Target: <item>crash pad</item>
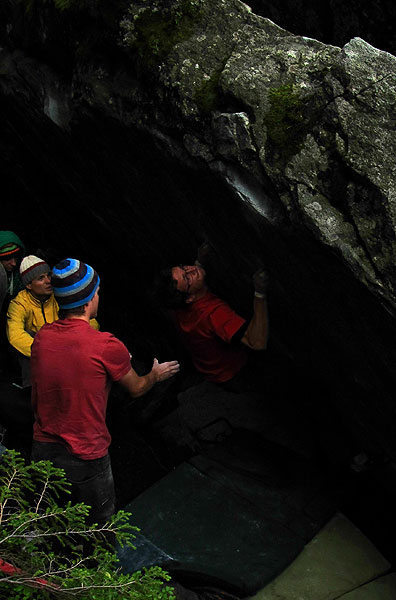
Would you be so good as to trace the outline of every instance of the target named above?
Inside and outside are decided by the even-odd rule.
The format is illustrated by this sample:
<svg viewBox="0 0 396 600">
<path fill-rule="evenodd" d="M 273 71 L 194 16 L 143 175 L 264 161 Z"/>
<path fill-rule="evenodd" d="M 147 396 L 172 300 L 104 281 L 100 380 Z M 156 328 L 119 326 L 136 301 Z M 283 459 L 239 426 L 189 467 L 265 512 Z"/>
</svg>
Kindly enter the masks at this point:
<svg viewBox="0 0 396 600">
<path fill-rule="evenodd" d="M 366 584 L 342 596 L 339 600 L 395 600 L 396 596 L 396 573 L 391 573 Z"/>
<path fill-rule="evenodd" d="M 311 469 L 304 469 L 293 454 L 268 443 L 260 444 L 250 431 L 249 436 L 238 434 L 204 454 L 192 457 L 129 503 L 124 509 L 132 513 L 132 523 L 140 528 L 143 536 L 136 551 L 125 549 L 118 555 L 125 571 L 132 572 L 144 566 L 160 565 L 174 573 L 181 572 L 214 579 L 228 588 L 245 595 L 255 592 L 283 571 L 302 551 L 306 543 L 335 511 L 333 498 L 323 496 L 317 473 Z"/>
<path fill-rule="evenodd" d="M 302 552 L 285 571 L 251 598 L 251 600 L 315 600 L 332 600 L 344 598 L 343 594 L 351 592 L 370 581 L 386 573 L 390 567 L 389 563 L 376 548 L 373 544 L 356 526 L 341 513 L 337 513 L 307 545 Z M 365 596 L 361 597 L 365 600 L 366 598 L 380 600 L 381 596 Z M 345 597 L 349 600 L 355 600 L 352 594 Z M 356 600 L 361 600 L 358 594 Z"/>
</svg>

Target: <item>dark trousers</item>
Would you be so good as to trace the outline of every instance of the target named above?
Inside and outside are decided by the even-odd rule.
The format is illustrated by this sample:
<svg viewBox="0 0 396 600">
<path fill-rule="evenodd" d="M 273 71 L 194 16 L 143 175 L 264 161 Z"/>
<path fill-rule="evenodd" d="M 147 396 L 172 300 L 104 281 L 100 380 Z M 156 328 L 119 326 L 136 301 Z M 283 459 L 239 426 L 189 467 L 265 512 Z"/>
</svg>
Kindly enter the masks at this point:
<svg viewBox="0 0 396 600">
<path fill-rule="evenodd" d="M 87 520 L 88 524 L 97 523 L 102 526 L 115 513 L 115 494 L 113 477 L 109 453 L 102 458 L 91 460 L 82 460 L 68 452 L 65 446 L 55 443 L 48 443 L 33 441 L 31 458 L 33 461 L 50 460 L 56 467 L 64 469 L 67 480 L 71 482 L 71 500 L 75 503 L 83 502 L 91 507 Z"/>
</svg>

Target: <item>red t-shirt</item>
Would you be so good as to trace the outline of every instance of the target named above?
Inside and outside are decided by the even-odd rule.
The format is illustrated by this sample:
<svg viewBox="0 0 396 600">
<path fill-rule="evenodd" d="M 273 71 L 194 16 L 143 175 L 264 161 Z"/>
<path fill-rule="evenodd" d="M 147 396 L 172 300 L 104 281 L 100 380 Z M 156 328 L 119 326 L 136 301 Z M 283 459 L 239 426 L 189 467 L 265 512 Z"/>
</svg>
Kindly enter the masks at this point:
<svg viewBox="0 0 396 600">
<path fill-rule="evenodd" d="M 203 374 L 209 381 L 218 382 L 225 382 L 232 378 L 246 363 L 248 357 L 243 347 L 236 344 L 230 344 L 231 339 L 238 330 L 247 322 L 231 309 L 229 305 L 209 291 L 203 298 L 174 311 L 174 319 L 184 344 L 191 354 L 195 368 Z"/>
<path fill-rule="evenodd" d="M 34 440 L 42 442 L 55 442 L 64 444 L 73 455 L 86 460 L 101 458 L 107 453 L 111 438 L 105 422 L 108 396 L 112 382 L 121 379 L 131 368 L 129 352 L 123 343 L 110 333 L 94 330 L 86 321 L 79 319 L 64 319 L 43 326 L 35 337 L 32 347 L 31 367 L 32 375 L 32 400 L 35 416 L 33 434 Z"/>
</svg>

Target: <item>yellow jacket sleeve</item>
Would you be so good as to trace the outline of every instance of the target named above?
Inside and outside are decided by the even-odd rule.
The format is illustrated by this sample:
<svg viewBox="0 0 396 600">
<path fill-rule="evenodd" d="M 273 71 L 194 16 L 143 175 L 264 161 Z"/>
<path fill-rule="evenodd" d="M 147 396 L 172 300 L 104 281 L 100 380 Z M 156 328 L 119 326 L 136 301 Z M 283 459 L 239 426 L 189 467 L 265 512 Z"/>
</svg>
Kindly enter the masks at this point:
<svg viewBox="0 0 396 600">
<path fill-rule="evenodd" d="M 7 314 L 7 323 L 6 327 L 8 340 L 15 349 L 24 355 L 30 358 L 31 356 L 31 347 L 34 339 L 25 329 L 25 320 L 26 312 L 24 307 L 13 299 L 10 302 Z"/>
<path fill-rule="evenodd" d="M 90 319 L 89 323 L 92 328 L 96 330 L 100 330 L 100 326 L 98 322 L 95 318 L 91 319 Z"/>
</svg>

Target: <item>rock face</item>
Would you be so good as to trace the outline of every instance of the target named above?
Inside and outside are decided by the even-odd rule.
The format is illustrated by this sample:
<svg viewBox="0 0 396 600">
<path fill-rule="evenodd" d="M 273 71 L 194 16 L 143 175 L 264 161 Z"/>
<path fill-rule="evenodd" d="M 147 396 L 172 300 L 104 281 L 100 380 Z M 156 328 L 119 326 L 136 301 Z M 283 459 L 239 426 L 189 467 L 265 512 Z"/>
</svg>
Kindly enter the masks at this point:
<svg viewBox="0 0 396 600">
<path fill-rule="evenodd" d="M 356 37 L 341 48 L 289 33 L 237 0 L 140 1 L 106 14 L 88 3 L 85 8 L 65 10 L 60 19 L 55 7 L 29 17 L 11 3 L 4 2 L 1 59 L 3 119 L 2 161 L 7 165 L 7 194 L 15 204 L 5 208 L 3 216 L 33 244 L 33 235 L 58 248 L 60 239 L 67 239 L 66 249 L 82 251 L 109 275 L 115 268 L 104 247 L 117 248 L 119 283 L 133 295 L 132 306 L 141 317 L 130 317 L 131 305 L 121 299 L 117 317 L 108 304 L 109 322 L 132 339 L 141 339 L 140 350 L 149 354 L 158 342 L 166 351 L 171 343 L 151 316 L 145 297 L 147 280 L 159 267 L 192 257 L 198 243 L 208 238 L 217 253 L 214 269 L 217 290 L 242 312 L 249 313 L 252 287 L 249 278 L 261 261 L 271 269 L 271 350 L 281 360 L 286 378 L 290 368 L 315 411 L 318 403 L 339 415 L 342 422 L 373 451 L 396 457 L 393 429 L 396 374 L 396 268 L 395 126 L 396 58 Z M 103 27 L 101 41 L 85 45 L 95 27 Z M 22 221 L 15 222 L 14 205 L 23 207 Z M 34 233 L 29 225 L 36 214 L 42 215 L 42 227 L 34 220 Z M 79 217 L 65 216 L 65 204 Z M 134 286 L 126 270 L 134 269 Z"/>
<path fill-rule="evenodd" d="M 255 13 L 264 16 L 281 25 L 286 29 L 296 34 L 302 34 L 338 46 L 343 46 L 354 37 L 359 36 L 372 45 L 396 55 L 396 47 L 394 37 L 391 32 L 396 13 L 395 5 L 391 1 L 383 0 L 380 4 L 366 0 L 355 1 L 351 0 L 347 3 L 342 0 L 324 0 L 320 3 L 310 0 L 280 0 L 276 3 L 271 0 L 249 0 L 247 3 Z"/>
</svg>

